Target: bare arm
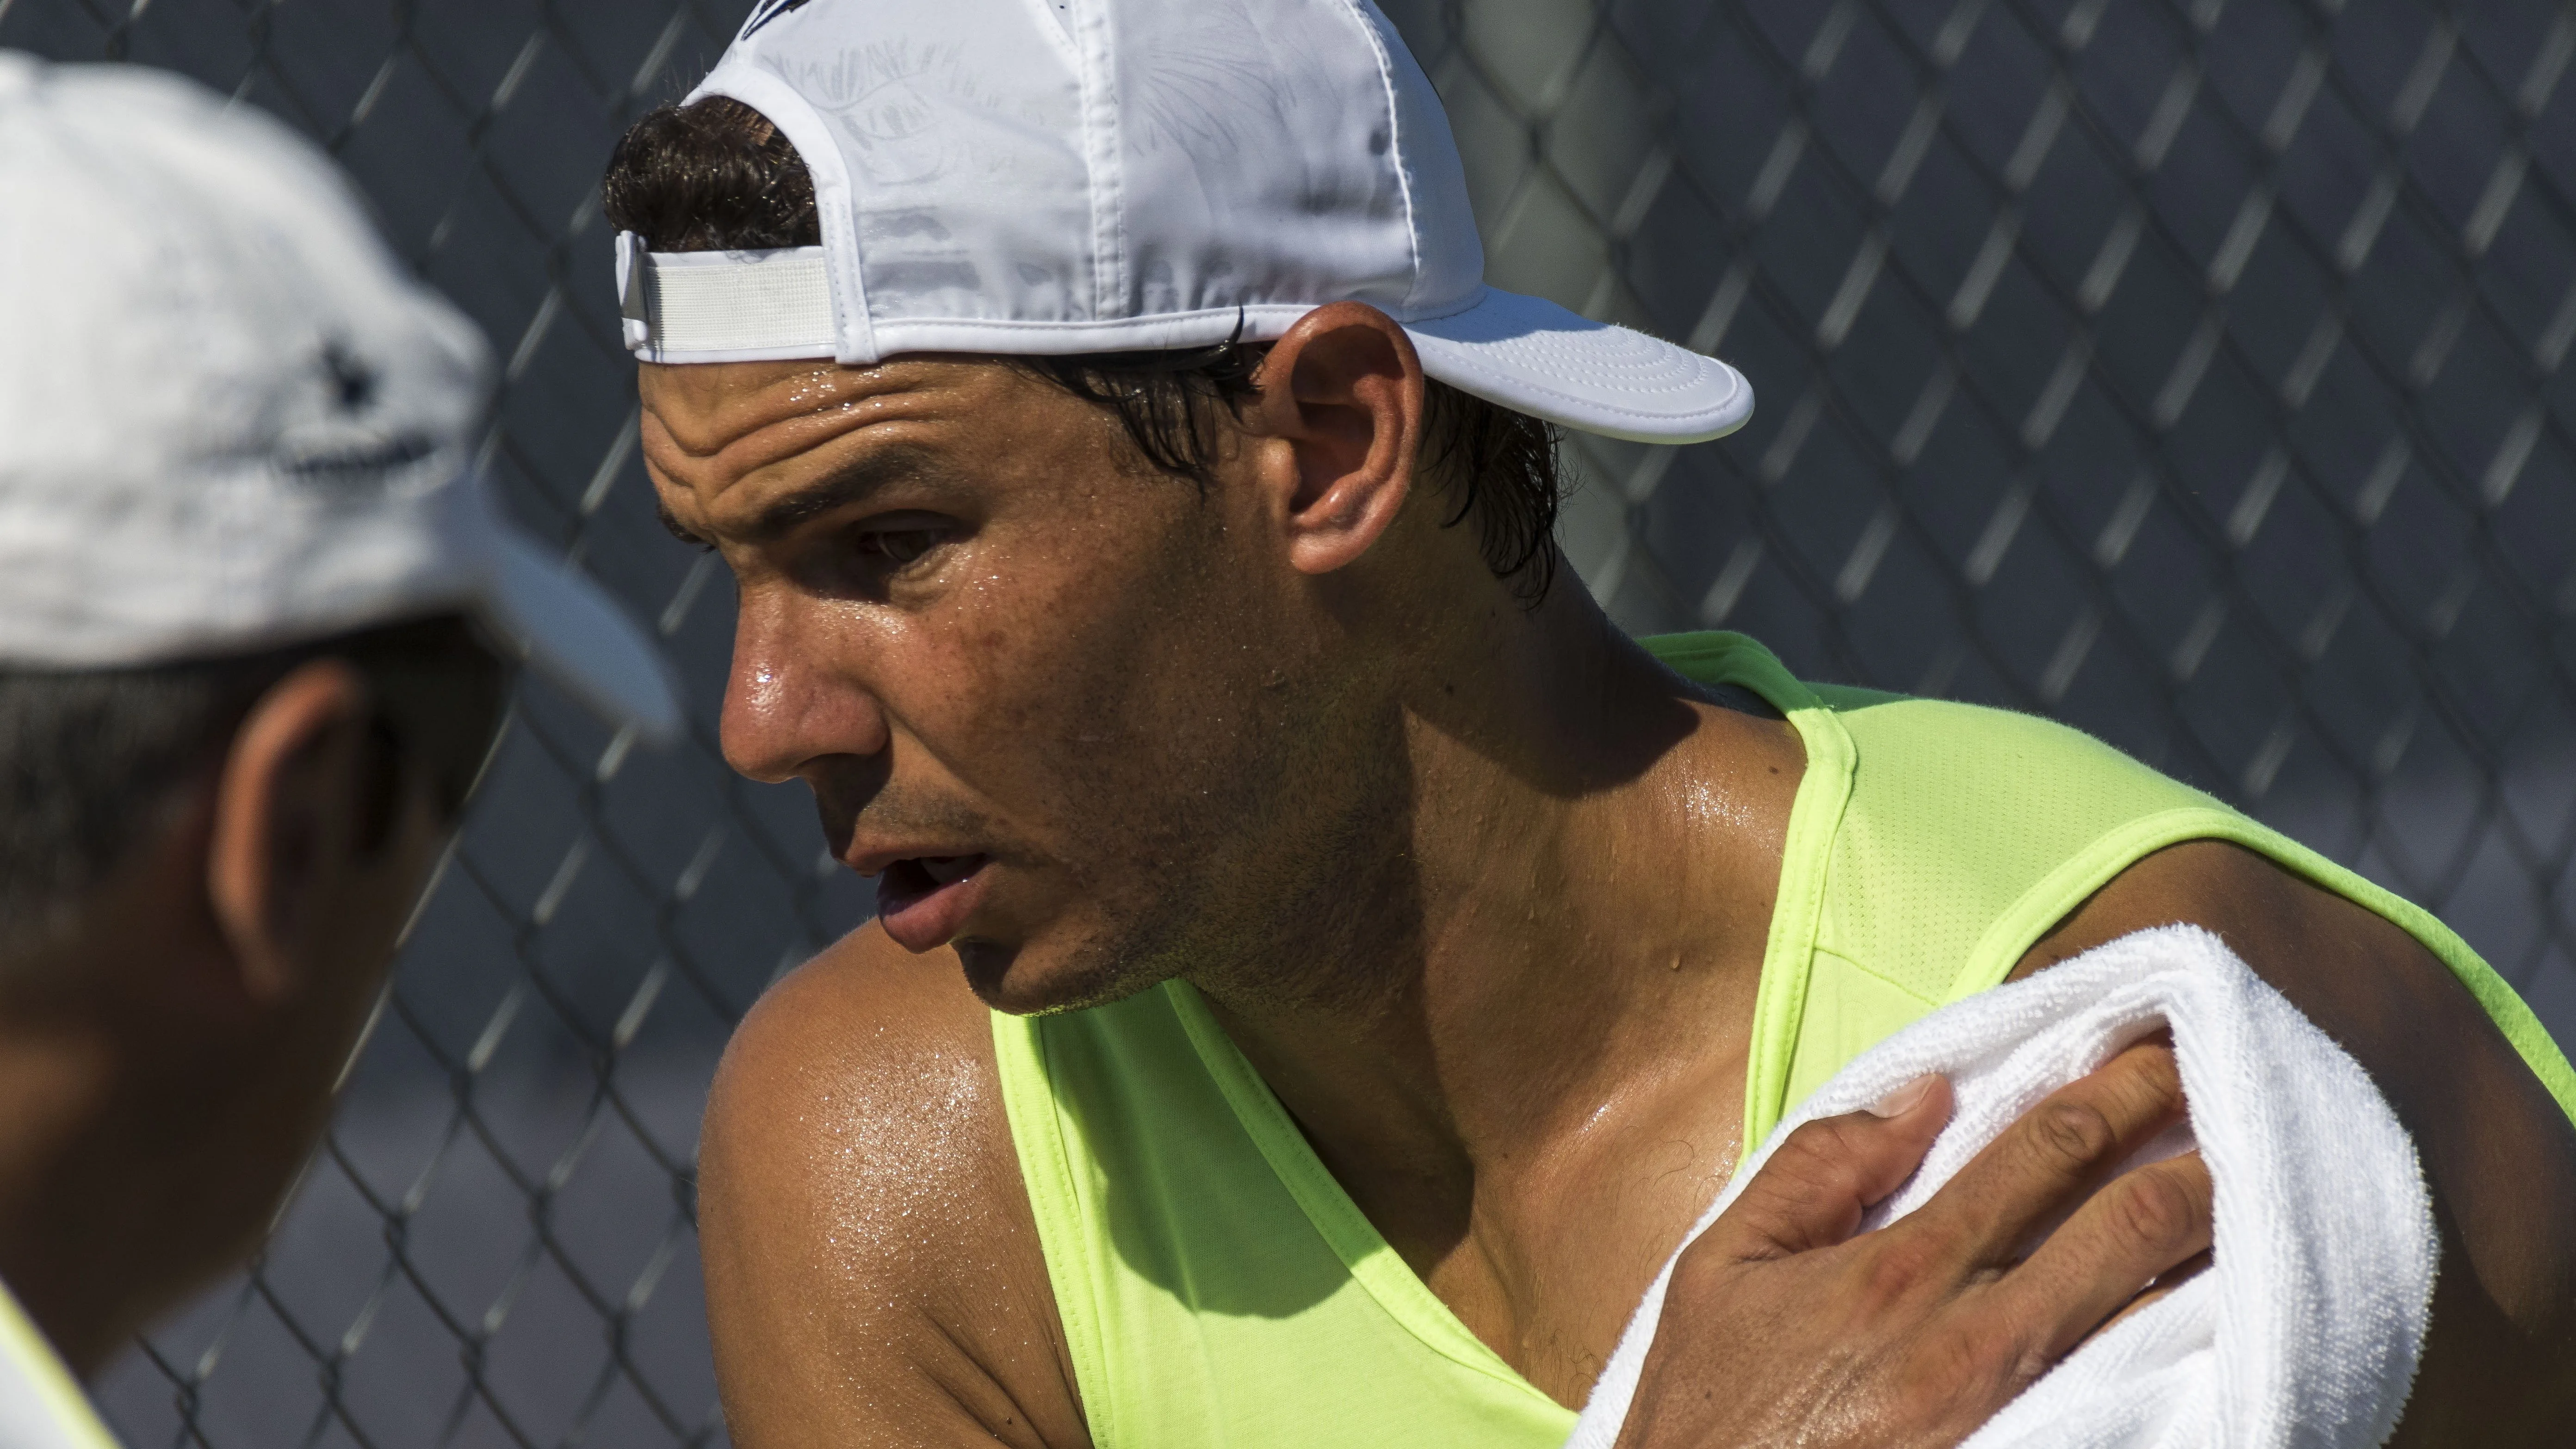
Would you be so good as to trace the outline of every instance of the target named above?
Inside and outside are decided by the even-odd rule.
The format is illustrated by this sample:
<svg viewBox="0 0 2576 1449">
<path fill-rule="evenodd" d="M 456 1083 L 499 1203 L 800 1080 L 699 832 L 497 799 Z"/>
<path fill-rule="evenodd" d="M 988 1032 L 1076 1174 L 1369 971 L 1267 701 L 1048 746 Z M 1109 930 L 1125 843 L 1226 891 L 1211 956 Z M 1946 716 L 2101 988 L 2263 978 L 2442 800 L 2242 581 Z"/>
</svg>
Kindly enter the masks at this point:
<svg viewBox="0 0 2576 1449">
<path fill-rule="evenodd" d="M 944 952 L 925 960 L 901 951 L 870 924 L 779 984 L 753 1009 L 726 1052 L 709 1102 L 702 1153 L 701 1236 L 719 1386 L 732 1439 L 744 1449 L 797 1449 L 892 1444 L 1068 1449 L 1089 1444 L 995 1075 L 988 1018 Z"/>
<path fill-rule="evenodd" d="M 2019 977 L 2139 928 L 2193 922 L 2213 931 L 2365 1068 L 2415 1140 L 2434 1199 L 2443 1252 L 2424 1360 L 2396 1445 L 2565 1443 L 2576 1418 L 2576 1130 L 2451 972 L 2401 928 L 2234 845 L 2197 841 L 2151 855 L 2106 887 L 2034 948 L 2014 974 Z"/>
</svg>

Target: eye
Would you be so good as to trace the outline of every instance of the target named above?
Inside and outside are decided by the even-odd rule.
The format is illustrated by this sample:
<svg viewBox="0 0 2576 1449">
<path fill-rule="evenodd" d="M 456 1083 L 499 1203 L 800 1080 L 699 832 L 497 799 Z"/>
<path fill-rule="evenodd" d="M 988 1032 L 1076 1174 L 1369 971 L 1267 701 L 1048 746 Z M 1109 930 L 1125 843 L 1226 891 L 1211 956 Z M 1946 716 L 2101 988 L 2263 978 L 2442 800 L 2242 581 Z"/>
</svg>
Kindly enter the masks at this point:
<svg viewBox="0 0 2576 1449">
<path fill-rule="evenodd" d="M 860 551 L 881 557 L 898 568 L 910 565 L 939 545 L 946 537 L 945 530 L 933 528 L 872 529 L 862 534 L 859 540 Z"/>
</svg>

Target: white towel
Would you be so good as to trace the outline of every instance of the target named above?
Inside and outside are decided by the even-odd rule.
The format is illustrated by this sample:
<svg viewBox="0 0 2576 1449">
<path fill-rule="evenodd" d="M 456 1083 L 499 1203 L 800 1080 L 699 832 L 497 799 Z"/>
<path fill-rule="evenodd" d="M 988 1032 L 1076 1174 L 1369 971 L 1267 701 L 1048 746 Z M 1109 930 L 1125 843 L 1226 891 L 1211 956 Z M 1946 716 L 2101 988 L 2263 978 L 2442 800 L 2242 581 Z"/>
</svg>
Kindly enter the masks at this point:
<svg viewBox="0 0 2576 1449">
<path fill-rule="evenodd" d="M 2030 1107 L 2160 1026 L 2171 1026 L 2190 1122 L 2138 1155 L 2145 1162 L 2197 1144 L 2214 1181 L 2213 1263 L 2208 1271 L 2097 1336 L 2024 1391 L 1966 1442 L 1966 1449 L 2145 1449 L 2378 1446 L 2392 1433 L 2417 1367 L 2439 1248 L 2413 1142 L 2361 1068 L 2209 932 L 2173 925 L 2125 937 L 2032 977 L 1934 1012 L 1861 1055 L 1779 1125 L 1689 1235 L 1694 1239 L 1726 1209 L 1786 1136 L 1805 1121 L 1859 1110 L 1927 1072 L 1950 1077 L 1955 1113 L 1913 1178 L 1863 1220 L 1864 1232 L 1906 1215 Z M 1668 1262 L 1629 1324 L 1568 1442 L 1568 1449 L 1609 1449 L 1620 1430 L 1663 1307 L 1672 1265 Z"/>
</svg>

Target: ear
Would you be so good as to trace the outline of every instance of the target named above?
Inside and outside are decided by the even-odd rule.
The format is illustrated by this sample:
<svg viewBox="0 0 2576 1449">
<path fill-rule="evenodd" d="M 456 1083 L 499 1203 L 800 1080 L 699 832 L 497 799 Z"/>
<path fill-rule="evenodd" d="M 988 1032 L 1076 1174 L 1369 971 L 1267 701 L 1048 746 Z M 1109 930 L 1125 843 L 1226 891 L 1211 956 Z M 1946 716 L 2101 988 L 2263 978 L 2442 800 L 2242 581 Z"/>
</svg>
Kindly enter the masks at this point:
<svg viewBox="0 0 2576 1449">
<path fill-rule="evenodd" d="M 209 905 L 230 952 L 238 990 L 254 1004 L 274 1004 L 295 994 L 314 955 L 311 938 L 328 927 L 333 898 L 367 849 L 396 786 L 385 774 L 395 766 L 372 737 L 373 708 L 370 692 L 357 670 L 341 659 L 321 659 L 298 667 L 258 699 L 236 732 L 215 784 L 206 876 Z"/>
<path fill-rule="evenodd" d="M 1248 431 L 1277 445 L 1263 450 L 1262 474 L 1279 496 L 1293 567 L 1313 575 L 1342 568 L 1363 555 L 1392 523 L 1409 493 L 1424 405 L 1425 377 L 1410 338 L 1385 312 L 1362 303 L 1341 301 L 1308 312 L 1274 343 L 1258 377 L 1259 393 L 1242 413 Z"/>
</svg>

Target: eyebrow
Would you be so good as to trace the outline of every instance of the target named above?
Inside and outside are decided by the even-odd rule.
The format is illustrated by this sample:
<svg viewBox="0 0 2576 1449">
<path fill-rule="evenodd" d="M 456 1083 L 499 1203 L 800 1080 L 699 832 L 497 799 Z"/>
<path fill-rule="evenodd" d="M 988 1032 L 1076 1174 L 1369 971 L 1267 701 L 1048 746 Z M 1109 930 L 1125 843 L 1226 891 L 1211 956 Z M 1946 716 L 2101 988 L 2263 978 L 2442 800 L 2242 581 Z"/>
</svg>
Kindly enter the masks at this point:
<svg viewBox="0 0 2576 1449">
<path fill-rule="evenodd" d="M 657 499 L 655 505 L 657 518 L 663 528 L 682 543 L 701 548 L 713 548 L 712 544 L 689 530 L 679 522 L 664 503 Z"/>
<path fill-rule="evenodd" d="M 746 541 L 756 544 L 773 542 L 818 518 L 861 502 L 894 483 L 941 477 L 929 458 L 916 448 L 898 446 L 878 449 L 845 464 L 821 478 L 765 505 L 743 532 Z M 674 515 L 657 501 L 657 511 L 664 527 L 683 542 L 706 547 L 709 542 L 682 526 Z"/>
</svg>

